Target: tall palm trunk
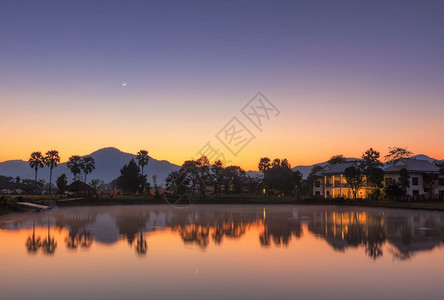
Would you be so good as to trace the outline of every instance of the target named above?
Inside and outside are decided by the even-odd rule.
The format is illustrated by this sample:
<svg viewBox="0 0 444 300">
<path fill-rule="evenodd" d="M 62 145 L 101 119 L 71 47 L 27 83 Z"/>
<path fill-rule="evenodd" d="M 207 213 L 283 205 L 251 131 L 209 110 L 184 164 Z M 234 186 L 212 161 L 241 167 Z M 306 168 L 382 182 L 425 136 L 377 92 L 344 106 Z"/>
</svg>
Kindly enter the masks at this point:
<svg viewBox="0 0 444 300">
<path fill-rule="evenodd" d="M 50 177 L 49 190 L 49 194 L 51 194 L 52 190 L 52 173 L 53 169 L 51 166 L 50 171 Z"/>
<path fill-rule="evenodd" d="M 37 174 L 38 168 L 35 168 L 35 188 L 34 193 L 36 193 L 37 189 Z"/>
</svg>

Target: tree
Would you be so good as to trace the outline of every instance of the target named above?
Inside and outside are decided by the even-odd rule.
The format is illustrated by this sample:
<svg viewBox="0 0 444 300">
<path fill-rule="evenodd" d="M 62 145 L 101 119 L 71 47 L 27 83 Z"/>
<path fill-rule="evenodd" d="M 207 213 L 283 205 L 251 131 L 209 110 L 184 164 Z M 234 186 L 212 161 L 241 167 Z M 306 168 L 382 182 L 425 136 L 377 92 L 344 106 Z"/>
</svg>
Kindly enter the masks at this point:
<svg viewBox="0 0 444 300">
<path fill-rule="evenodd" d="M 328 162 L 331 166 L 332 165 L 343 163 L 347 162 L 346 161 L 346 160 L 342 154 L 337 155 L 333 156 L 328 160 Z"/>
<path fill-rule="evenodd" d="M 46 155 L 44 159 L 45 164 L 50 168 L 50 177 L 49 190 L 49 194 L 51 194 L 52 186 L 52 173 L 54 168 L 57 167 L 57 164 L 60 163 L 60 159 L 59 154 L 57 150 L 51 150 L 47 152 L 46 151 Z"/>
<path fill-rule="evenodd" d="M 400 187 L 395 181 L 391 181 L 393 182 L 390 182 L 385 186 L 384 191 L 388 198 L 394 200 L 395 200 L 399 197 L 403 197 L 404 195 L 404 191 Z"/>
<path fill-rule="evenodd" d="M 444 175 L 444 161 L 439 161 L 435 160 L 434 163 L 439 169 L 440 167 L 440 174 L 443 175 Z"/>
<path fill-rule="evenodd" d="M 44 158 L 41 153 L 42 152 L 37 151 L 36 152 L 32 152 L 30 157 L 29 162 L 28 160 L 30 166 L 35 172 L 35 188 L 37 188 L 37 177 L 38 169 L 44 167 Z"/>
<path fill-rule="evenodd" d="M 362 154 L 361 165 L 365 170 L 372 168 L 377 168 L 381 166 L 383 165 L 379 159 L 380 157 L 380 152 L 377 151 L 372 148 L 370 148 Z"/>
<path fill-rule="evenodd" d="M 363 185 L 364 187 L 364 182 L 363 177 L 360 170 L 354 166 L 350 166 L 344 170 L 344 174 L 347 182 L 349 186 L 353 193 L 353 197 L 356 201 L 357 196 L 357 192 Z"/>
<path fill-rule="evenodd" d="M 200 191 L 202 195 L 206 194 L 206 187 L 210 182 L 209 183 L 210 176 L 209 172 L 210 168 L 210 163 L 207 157 L 205 156 L 201 156 L 195 163 L 196 166 L 198 171 L 198 181 L 200 189 Z"/>
<path fill-rule="evenodd" d="M 80 156 L 76 155 L 74 155 L 70 157 L 68 163 L 67 161 L 67 165 L 71 172 L 74 176 L 74 180 L 76 181 L 79 180 L 78 177 L 82 170 L 83 166 L 83 161 Z"/>
<path fill-rule="evenodd" d="M 129 193 L 135 193 L 140 190 L 141 190 L 142 186 L 146 183 L 146 176 L 141 176 L 140 169 L 134 160 L 135 159 L 131 159 L 127 165 L 124 165 L 120 171 L 121 175 L 117 179 L 117 184 L 124 192 Z"/>
<path fill-rule="evenodd" d="M 291 166 L 287 159 L 284 158 L 281 162 L 280 166 L 286 168 L 291 169 Z"/>
<path fill-rule="evenodd" d="M 223 172 L 224 168 L 223 167 L 222 161 L 218 160 L 211 166 L 211 172 L 213 176 L 214 189 L 214 193 L 216 194 L 220 192 L 221 192 L 221 188 L 223 181 Z"/>
<path fill-rule="evenodd" d="M 225 191 L 231 191 L 238 194 L 243 192 L 247 187 L 248 182 L 248 178 L 245 171 L 241 168 L 238 166 L 227 166 L 223 171 L 223 182 L 225 189 Z"/>
<path fill-rule="evenodd" d="M 408 148 L 404 148 L 393 146 L 395 147 L 389 147 L 389 151 L 387 155 L 384 156 L 386 162 L 390 164 L 394 164 L 400 160 L 400 159 L 412 157 L 411 156 L 414 154 L 410 151 L 406 149 Z"/>
<path fill-rule="evenodd" d="M 59 192 L 61 196 L 64 190 L 68 182 L 66 174 L 62 174 L 57 178 L 56 183 L 58 189 L 58 193 Z"/>
<path fill-rule="evenodd" d="M 270 159 L 267 157 L 263 157 L 262 159 L 261 157 L 258 167 L 259 171 L 260 171 L 265 174 L 265 172 L 269 169 L 271 165 L 270 163 Z"/>
<path fill-rule="evenodd" d="M 281 164 L 281 162 L 279 158 L 275 158 L 272 163 L 271 166 L 274 167 L 279 167 Z"/>
<path fill-rule="evenodd" d="M 287 159 L 281 160 L 277 158 L 273 160 L 272 166 L 264 174 L 264 178 L 263 183 L 268 189 L 272 189 L 286 194 L 290 194 L 293 190 L 295 185 L 294 176 L 293 171 L 292 173 L 291 167 Z"/>
<path fill-rule="evenodd" d="M 371 167 L 365 170 L 367 182 L 367 186 L 371 187 L 372 190 L 370 194 L 370 198 L 375 199 L 380 199 L 382 195 L 381 194 L 383 188 L 384 172 L 381 168 L 377 167 Z"/>
<path fill-rule="evenodd" d="M 158 189 L 157 180 L 157 175 L 153 175 L 152 177 L 154 184 L 155 191 L 155 195 L 157 198 L 160 194 Z"/>
<path fill-rule="evenodd" d="M 407 189 L 410 185 L 410 176 L 408 171 L 405 167 L 400 170 L 399 185 L 403 191 L 403 195 L 405 198 L 407 191 Z"/>
<path fill-rule="evenodd" d="M 140 168 L 141 168 L 141 175 L 144 176 L 144 167 L 148 165 L 149 159 L 148 151 L 146 150 L 139 150 L 139 152 L 137 154 L 136 159 Z M 142 189 L 143 194 L 145 191 L 145 185 L 143 184 Z"/>
<path fill-rule="evenodd" d="M 313 195 L 313 187 L 315 182 L 318 177 L 316 174 L 317 173 L 325 168 L 320 165 L 315 165 L 311 170 L 306 180 L 305 181 L 306 185 L 305 186 L 305 190 L 308 197 L 312 197 Z"/>
<path fill-rule="evenodd" d="M 296 191 L 298 200 L 300 200 L 301 196 L 302 187 L 303 183 L 303 177 L 302 173 L 298 170 L 294 170 L 293 173 L 294 183 L 297 190 Z"/>
<path fill-rule="evenodd" d="M 84 182 L 86 183 L 87 174 L 90 174 L 95 168 L 95 161 L 92 157 L 88 156 L 89 157 L 85 157 L 82 159 L 82 163 L 80 165 L 82 170 L 84 174 Z"/>
<path fill-rule="evenodd" d="M 144 173 L 144 167 L 148 165 L 149 159 L 148 151 L 146 150 L 140 150 L 137 154 L 136 159 L 140 168 L 141 168 L 141 174 L 143 177 Z"/>
<path fill-rule="evenodd" d="M 433 184 L 434 186 L 436 179 L 437 181 L 439 177 L 438 174 L 430 173 L 425 173 L 423 174 L 424 190 L 428 189 L 426 190 L 429 192 L 427 192 L 429 199 L 432 199 L 433 197 Z"/>
</svg>

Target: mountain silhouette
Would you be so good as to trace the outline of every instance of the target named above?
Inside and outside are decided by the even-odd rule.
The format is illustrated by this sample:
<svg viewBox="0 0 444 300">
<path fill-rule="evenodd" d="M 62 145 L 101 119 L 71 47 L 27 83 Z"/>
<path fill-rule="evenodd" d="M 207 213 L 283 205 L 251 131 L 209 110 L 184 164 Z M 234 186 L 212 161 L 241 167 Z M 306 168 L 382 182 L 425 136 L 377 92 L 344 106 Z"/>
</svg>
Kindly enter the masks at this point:
<svg viewBox="0 0 444 300">
<path fill-rule="evenodd" d="M 136 155 L 123 152 L 116 148 L 112 147 L 108 147 L 96 151 L 86 156 L 90 156 L 94 158 L 95 162 L 95 170 L 87 176 L 88 183 L 93 179 L 99 179 L 109 183 L 120 175 L 120 169 L 132 159 L 136 159 Z M 148 175 L 147 178 L 150 183 L 153 183 L 152 176 L 157 175 L 157 183 L 163 185 L 166 177 L 173 171 L 180 169 L 180 167 L 165 160 L 157 160 L 151 157 L 150 158 L 148 166 L 144 168 L 144 174 Z M 19 160 L 11 160 L 0 163 L 0 175 L 15 177 L 18 176 L 23 179 L 34 179 L 34 172 L 30 167 L 27 161 Z M 70 181 L 74 178 L 65 162 L 58 165 L 53 171 L 53 181 L 64 172 Z M 45 166 L 44 168 L 38 170 L 38 180 L 43 179 L 49 183 L 49 168 Z"/>
</svg>

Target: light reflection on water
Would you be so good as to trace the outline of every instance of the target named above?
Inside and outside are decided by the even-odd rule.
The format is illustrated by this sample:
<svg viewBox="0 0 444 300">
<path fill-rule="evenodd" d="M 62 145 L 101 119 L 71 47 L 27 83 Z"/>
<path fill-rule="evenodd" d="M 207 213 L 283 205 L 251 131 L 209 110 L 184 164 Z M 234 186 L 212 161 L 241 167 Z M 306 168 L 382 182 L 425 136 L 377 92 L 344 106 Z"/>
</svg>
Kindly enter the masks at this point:
<svg viewBox="0 0 444 300">
<path fill-rule="evenodd" d="M 272 297 L 293 299 L 297 297 L 322 298 L 378 298 L 437 299 L 443 291 L 441 281 L 444 275 L 442 243 L 444 239 L 444 213 L 418 211 L 359 208 L 294 206 L 192 206 L 186 209 L 158 206 L 126 206 L 63 208 L 40 214 L 16 214 L 0 217 L 0 255 L 2 262 L 0 277 L 1 299 L 76 299 L 80 298 L 113 299 L 146 297 L 162 299 L 246 298 L 268 299 Z"/>
</svg>

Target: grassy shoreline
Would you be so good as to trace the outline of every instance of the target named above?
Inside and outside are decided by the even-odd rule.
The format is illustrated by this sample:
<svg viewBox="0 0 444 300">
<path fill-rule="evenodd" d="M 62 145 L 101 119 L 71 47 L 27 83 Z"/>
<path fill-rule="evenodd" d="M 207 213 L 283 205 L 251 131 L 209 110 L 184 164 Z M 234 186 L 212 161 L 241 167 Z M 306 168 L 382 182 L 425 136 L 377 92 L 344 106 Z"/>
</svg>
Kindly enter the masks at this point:
<svg viewBox="0 0 444 300">
<path fill-rule="evenodd" d="M 423 201 L 397 202 L 389 200 L 377 201 L 373 201 L 362 199 L 357 200 L 347 199 L 312 199 L 298 200 L 294 198 L 271 198 L 243 195 L 230 195 L 198 200 L 191 204 L 208 205 L 243 205 L 247 204 L 258 205 L 280 205 L 284 204 L 295 205 L 306 205 L 310 206 L 323 205 L 350 207 L 366 207 L 422 210 L 439 211 L 444 211 L 444 201 Z M 89 206 L 116 205 L 153 205 L 172 204 L 177 200 L 170 197 L 168 202 L 164 197 L 145 196 L 106 196 L 98 198 L 84 198 L 73 200 L 64 198 L 62 199 L 55 196 L 41 196 L 31 195 L 29 196 L 14 196 L 2 197 L 0 203 L 0 215 L 6 214 L 19 211 L 15 202 L 19 201 L 36 203 L 50 205 L 56 205 L 60 207 Z M 182 202 L 178 205 L 189 204 L 188 202 Z"/>
</svg>

